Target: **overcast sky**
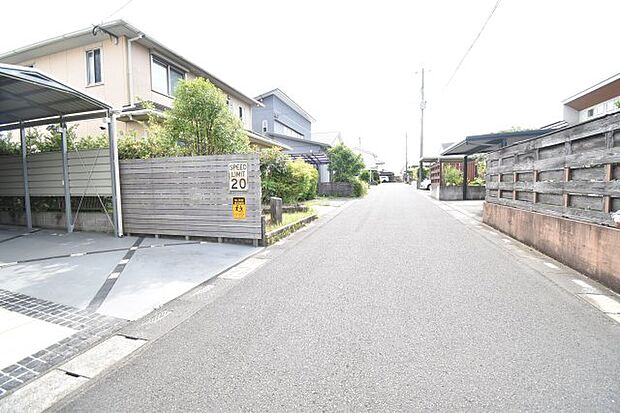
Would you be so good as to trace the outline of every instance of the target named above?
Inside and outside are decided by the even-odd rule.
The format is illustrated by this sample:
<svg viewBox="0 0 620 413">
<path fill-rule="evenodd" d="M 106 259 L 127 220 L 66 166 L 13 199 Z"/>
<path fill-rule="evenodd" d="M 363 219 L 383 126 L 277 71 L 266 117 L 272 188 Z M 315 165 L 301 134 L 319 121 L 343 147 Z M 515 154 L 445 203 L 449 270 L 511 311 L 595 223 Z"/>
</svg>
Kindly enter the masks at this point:
<svg viewBox="0 0 620 413">
<path fill-rule="evenodd" d="M 10 1 L 2 5 L 4 18 L 0 30 L 0 51 L 3 52 L 104 21 L 122 18 L 251 97 L 278 86 L 317 119 L 312 128 L 314 132 L 341 131 L 346 143 L 356 146 L 360 137 L 362 146 L 378 153 L 394 171 L 404 166 L 404 135 L 409 134 L 409 162 L 419 156 L 420 114 L 420 68 L 426 67 L 425 155 L 437 154 L 440 142 L 459 141 L 468 135 L 493 132 L 512 127 L 538 127 L 562 119 L 561 100 L 620 72 L 620 56 L 618 52 L 620 0 L 502 0 L 481 36 L 450 83 L 449 79 L 495 5 L 497 0 L 359 1 L 316 0 L 310 1 L 175 1 L 133 0 L 119 12 L 112 14 L 128 0 L 91 1 Z"/>
</svg>

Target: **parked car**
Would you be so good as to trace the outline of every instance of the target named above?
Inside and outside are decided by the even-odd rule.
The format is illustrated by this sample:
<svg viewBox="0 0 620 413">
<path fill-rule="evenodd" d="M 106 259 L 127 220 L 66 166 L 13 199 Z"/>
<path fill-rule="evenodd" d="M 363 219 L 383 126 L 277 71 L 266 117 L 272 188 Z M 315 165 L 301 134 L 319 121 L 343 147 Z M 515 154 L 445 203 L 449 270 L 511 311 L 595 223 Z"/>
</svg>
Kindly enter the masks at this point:
<svg viewBox="0 0 620 413">
<path fill-rule="evenodd" d="M 381 183 L 390 182 L 389 176 L 385 175 L 380 175 L 380 181 Z"/>
<path fill-rule="evenodd" d="M 430 190 L 431 188 L 431 181 L 429 178 L 425 178 L 421 183 L 420 185 L 420 189 Z"/>
</svg>

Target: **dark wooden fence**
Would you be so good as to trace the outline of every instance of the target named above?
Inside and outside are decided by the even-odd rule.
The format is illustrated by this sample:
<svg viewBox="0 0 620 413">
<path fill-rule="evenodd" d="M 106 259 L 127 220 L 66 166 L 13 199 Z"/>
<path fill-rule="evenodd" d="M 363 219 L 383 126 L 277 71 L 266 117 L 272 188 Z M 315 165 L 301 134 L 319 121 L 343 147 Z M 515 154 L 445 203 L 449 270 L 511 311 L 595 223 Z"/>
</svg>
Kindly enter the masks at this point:
<svg viewBox="0 0 620 413">
<path fill-rule="evenodd" d="M 353 184 L 346 182 L 331 182 L 327 183 L 321 182 L 323 183 L 319 183 L 318 190 L 318 194 L 323 196 L 330 196 L 349 197 L 353 196 Z"/>
<path fill-rule="evenodd" d="M 566 217 L 598 224 L 613 226 L 618 224 L 614 219 L 614 213 L 620 211 L 620 112 L 605 117 L 554 132 L 535 139 L 510 146 L 490 154 L 487 163 L 486 201 L 550 215 Z"/>
<path fill-rule="evenodd" d="M 148 159 L 142 160 L 121 160 L 120 165 L 120 180 L 124 228 L 126 233 L 171 235 L 262 240 L 261 209 L 261 184 L 259 159 L 257 154 L 241 154 L 239 155 L 227 155 Z M 247 191 L 229 190 L 229 164 L 237 162 L 247 162 Z M 247 210 L 245 218 L 237 219 L 233 218 L 233 198 L 244 197 Z"/>
</svg>

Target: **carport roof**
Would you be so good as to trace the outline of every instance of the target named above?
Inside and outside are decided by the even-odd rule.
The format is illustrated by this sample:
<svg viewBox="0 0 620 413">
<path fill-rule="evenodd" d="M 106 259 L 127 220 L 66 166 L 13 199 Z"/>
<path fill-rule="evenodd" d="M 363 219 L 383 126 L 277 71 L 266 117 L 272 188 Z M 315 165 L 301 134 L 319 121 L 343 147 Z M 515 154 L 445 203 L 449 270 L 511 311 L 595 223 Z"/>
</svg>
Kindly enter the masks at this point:
<svg viewBox="0 0 620 413">
<path fill-rule="evenodd" d="M 22 121 L 27 126 L 36 126 L 61 122 L 61 118 L 68 115 L 83 114 L 88 113 L 88 118 L 103 117 L 106 111 L 111 110 L 111 106 L 74 89 L 52 78 L 41 71 L 28 67 L 0 64 L 0 131 L 19 128 Z"/>
<path fill-rule="evenodd" d="M 495 133 L 491 134 L 468 136 L 462 141 L 454 144 L 442 152 L 442 156 L 455 155 L 471 155 L 481 153 L 493 152 L 501 148 L 521 141 L 540 136 L 553 131 L 550 129 L 535 129 L 533 130 Z"/>
</svg>

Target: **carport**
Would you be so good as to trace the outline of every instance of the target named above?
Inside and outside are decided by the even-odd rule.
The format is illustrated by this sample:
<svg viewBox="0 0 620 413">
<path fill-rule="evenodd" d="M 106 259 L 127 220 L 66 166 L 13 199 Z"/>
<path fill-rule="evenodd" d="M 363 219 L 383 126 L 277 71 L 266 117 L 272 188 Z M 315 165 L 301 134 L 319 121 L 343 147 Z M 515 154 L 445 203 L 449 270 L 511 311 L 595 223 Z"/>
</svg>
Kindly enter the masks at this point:
<svg viewBox="0 0 620 413">
<path fill-rule="evenodd" d="M 468 186 L 468 182 L 473 170 L 472 166 L 469 162 L 469 157 L 474 155 L 492 152 L 509 145 L 546 134 L 553 130 L 548 129 L 535 129 L 531 130 L 515 131 L 468 136 L 463 140 L 452 145 L 443 151 L 439 159 L 447 159 L 451 158 L 462 157 L 462 164 L 463 180 L 462 189 L 463 193 L 462 198 L 467 200 Z M 441 175 L 437 175 L 436 179 L 441 179 Z M 438 171 L 442 171 L 441 166 Z"/>
<path fill-rule="evenodd" d="M 67 232 L 73 232 L 67 141 L 67 123 L 92 119 L 102 119 L 106 126 L 109 142 L 110 179 L 112 190 L 112 224 L 116 236 L 122 236 L 122 222 L 120 202 L 120 193 L 115 114 L 109 105 L 70 87 L 33 68 L 12 65 L 0 64 L 0 131 L 19 130 L 21 145 L 21 165 L 23 181 L 23 190 L 25 219 L 28 230 L 32 230 L 33 224 L 31 205 L 31 194 L 26 133 L 27 128 L 50 125 L 59 125 L 57 131 L 61 136 L 62 185 L 64 189 L 65 220 Z"/>
</svg>

